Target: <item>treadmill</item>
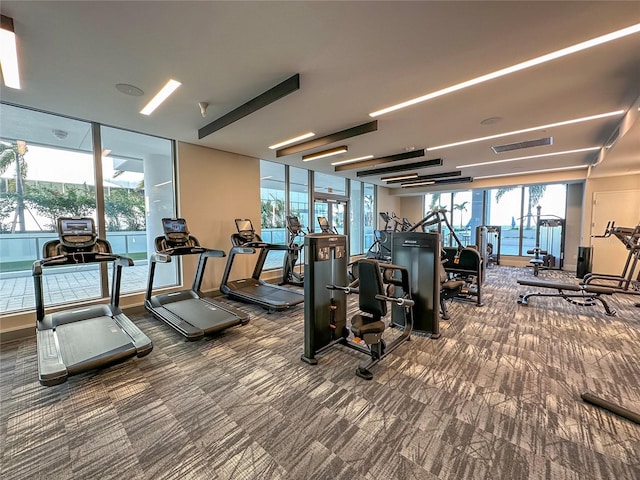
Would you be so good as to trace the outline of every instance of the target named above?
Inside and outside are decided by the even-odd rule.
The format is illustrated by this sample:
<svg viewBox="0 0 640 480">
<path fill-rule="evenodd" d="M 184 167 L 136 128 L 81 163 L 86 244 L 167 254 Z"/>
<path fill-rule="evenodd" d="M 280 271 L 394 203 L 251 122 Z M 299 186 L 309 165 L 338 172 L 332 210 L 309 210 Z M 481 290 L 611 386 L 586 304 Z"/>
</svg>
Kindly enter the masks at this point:
<svg viewBox="0 0 640 480">
<path fill-rule="evenodd" d="M 46 242 L 43 247 L 43 259 L 34 262 L 32 271 L 34 282 L 36 310 L 36 324 L 39 382 L 45 386 L 61 384 L 70 376 L 123 361 L 134 356 L 142 357 L 152 352 L 152 341 L 119 309 L 119 297 L 122 268 L 134 265 L 130 258 L 112 254 L 110 242 L 97 237 L 94 219 L 81 217 L 61 217 L 57 221 L 59 239 Z M 45 315 L 42 277 L 44 268 L 96 263 L 113 262 L 112 286 L 109 304 L 85 306 Z"/>
<path fill-rule="evenodd" d="M 208 257 L 225 257 L 224 251 L 201 247 L 196 237 L 190 235 L 184 218 L 162 218 L 164 235 L 156 237 L 155 242 L 156 252 L 151 256 L 145 304 L 145 308 L 156 318 L 164 322 L 191 341 L 197 340 L 206 335 L 212 334 L 233 326 L 246 324 L 250 321 L 248 314 L 204 297 L 200 290 Z M 152 295 L 154 275 L 157 263 L 170 263 L 173 257 L 185 255 L 200 255 L 193 285 L 191 289 L 168 293 Z"/>
<path fill-rule="evenodd" d="M 304 301 L 304 294 L 285 287 L 268 283 L 260 279 L 261 274 L 269 251 L 276 250 L 289 250 L 288 245 L 276 245 L 263 242 L 260 236 L 255 231 L 250 219 L 235 219 L 237 232 L 231 236 L 232 248 L 229 253 L 228 258 L 220 288 L 229 298 L 259 305 L 271 312 L 285 310 Z M 258 257 L 251 277 L 237 280 L 229 280 L 236 255 L 251 254 L 258 253 Z"/>
</svg>

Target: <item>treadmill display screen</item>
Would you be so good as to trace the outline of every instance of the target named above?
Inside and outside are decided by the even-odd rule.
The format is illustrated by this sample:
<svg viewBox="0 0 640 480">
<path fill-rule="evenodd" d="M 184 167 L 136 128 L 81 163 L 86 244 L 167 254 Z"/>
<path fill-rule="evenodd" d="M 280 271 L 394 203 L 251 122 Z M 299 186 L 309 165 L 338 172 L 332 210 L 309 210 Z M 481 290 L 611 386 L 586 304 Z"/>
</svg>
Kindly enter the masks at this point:
<svg viewBox="0 0 640 480">
<path fill-rule="evenodd" d="M 326 217 L 318 217 L 318 222 L 322 232 L 328 232 L 330 229 L 329 223 Z"/>
<path fill-rule="evenodd" d="M 165 234 L 178 233 L 187 233 L 186 221 L 180 218 L 178 219 L 174 219 L 164 218 L 163 221 L 163 228 Z"/>
<path fill-rule="evenodd" d="M 237 229 L 239 233 L 249 233 L 249 232 L 253 233 L 253 227 L 251 221 L 247 219 L 241 220 L 242 219 L 237 219 L 235 220 Z"/>
<path fill-rule="evenodd" d="M 94 224 L 92 218 L 61 218 L 60 221 L 60 225 L 59 230 L 61 235 L 92 235 L 94 232 Z"/>
</svg>

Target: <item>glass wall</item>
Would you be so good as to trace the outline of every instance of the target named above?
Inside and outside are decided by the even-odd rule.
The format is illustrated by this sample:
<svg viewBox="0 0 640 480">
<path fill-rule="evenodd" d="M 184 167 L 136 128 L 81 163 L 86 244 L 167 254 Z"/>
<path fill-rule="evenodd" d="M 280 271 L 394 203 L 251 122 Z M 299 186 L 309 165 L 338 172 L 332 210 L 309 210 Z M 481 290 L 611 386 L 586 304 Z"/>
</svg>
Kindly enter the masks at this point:
<svg viewBox="0 0 640 480">
<path fill-rule="evenodd" d="M 309 174 L 308 170 L 295 167 L 289 167 L 289 194 L 290 198 L 289 211 L 289 215 L 297 216 L 302 227 L 310 227 L 309 208 Z"/>
<path fill-rule="evenodd" d="M 350 239 L 350 255 L 356 255 L 364 253 L 363 236 L 363 232 L 360 226 L 363 225 L 363 193 L 362 182 L 351 180 L 350 183 L 350 199 L 349 204 L 350 208 L 349 217 L 350 227 L 349 225 Z"/>
<path fill-rule="evenodd" d="M 501 226 L 501 244 L 500 255 L 520 255 L 521 250 L 522 222 L 522 187 L 506 187 L 495 189 L 487 190 L 486 225 Z"/>
<path fill-rule="evenodd" d="M 57 218 L 63 216 L 89 216 L 95 219 L 98 232 L 106 233 L 114 252 L 133 257 L 135 266 L 123 269 L 122 293 L 144 291 L 146 286 L 147 258 L 157 230 L 147 232 L 147 220 L 154 217 L 154 207 L 161 216 L 175 216 L 172 141 L 109 128 L 83 121 L 0 103 L 0 264 L 0 292 L 0 314 L 34 308 L 35 302 L 31 269 L 34 260 L 42 257 L 42 247 L 46 241 L 56 239 Z M 107 265 L 94 265 L 44 269 L 45 306 L 108 297 Z M 168 195 L 156 196 L 155 186 L 147 176 L 147 169 L 168 184 Z M 177 283 L 177 267 L 174 263 L 164 280 L 164 286 Z M 103 134 L 102 145 L 96 150 L 92 140 Z M 153 161 L 153 169 L 145 168 L 147 161 Z M 97 201 L 104 197 L 104 207 Z M 95 150 L 102 151 L 102 155 L 95 155 Z"/>
<path fill-rule="evenodd" d="M 340 234 L 348 230 L 350 254 L 355 255 L 364 253 L 374 240 L 373 229 L 375 225 L 375 186 L 323 173 L 261 160 L 260 165 L 261 187 L 261 216 L 260 223 L 263 240 L 270 243 L 284 244 L 289 242 L 286 227 L 286 215 L 297 215 L 304 231 L 309 230 L 319 232 L 316 216 L 326 216 L 331 224 Z M 270 252 L 265 265 L 265 269 L 282 268 L 284 252 Z M 310 175 L 313 175 L 313 192 L 310 191 Z M 348 199 L 349 211 L 344 210 Z M 312 207 L 312 193 L 316 197 Z"/>
<path fill-rule="evenodd" d="M 155 249 L 155 237 L 163 235 L 162 218 L 175 216 L 175 193 L 172 153 L 172 141 L 165 139 L 109 127 L 101 127 L 102 172 L 107 238 L 110 242 L 115 253 L 128 256 L 138 263 L 144 263 L 148 257 Z M 178 284 L 178 261 L 167 264 L 158 264 L 154 278 L 154 288 Z M 141 269 L 128 269 L 123 269 L 121 293 L 126 293 L 140 290 L 139 284 L 146 280 Z"/>
<path fill-rule="evenodd" d="M 346 195 L 346 184 L 347 180 L 344 178 L 319 172 L 314 172 L 314 191 L 320 193 L 327 193 L 335 195 Z"/>
<path fill-rule="evenodd" d="M 260 160 L 260 185 L 261 215 L 260 222 L 261 230 L 260 235 L 263 241 L 273 244 L 287 244 L 286 218 L 287 213 L 286 196 L 285 165 Z M 285 251 L 270 251 L 265 262 L 264 269 L 280 268 L 283 263 Z"/>
<path fill-rule="evenodd" d="M 363 183 L 363 218 L 362 229 L 364 242 L 363 251 L 366 251 L 374 242 L 374 230 L 376 227 L 376 191 L 375 186 L 371 184 Z"/>
<path fill-rule="evenodd" d="M 460 239 L 465 244 L 475 244 L 475 228 L 480 225 L 501 226 L 501 243 L 500 254 L 505 255 L 527 255 L 527 250 L 533 249 L 536 243 L 537 206 L 541 207 L 542 220 L 555 219 L 564 219 L 566 214 L 566 196 L 567 186 L 563 184 L 537 184 L 526 186 L 510 186 L 484 190 L 449 192 L 438 192 L 425 195 L 425 205 L 427 213 L 438 208 L 447 208 L 447 219 Z M 562 229 L 542 226 L 540 244 L 542 248 L 551 251 L 560 257 Z M 444 235 L 445 245 L 451 245 L 450 239 Z"/>
</svg>

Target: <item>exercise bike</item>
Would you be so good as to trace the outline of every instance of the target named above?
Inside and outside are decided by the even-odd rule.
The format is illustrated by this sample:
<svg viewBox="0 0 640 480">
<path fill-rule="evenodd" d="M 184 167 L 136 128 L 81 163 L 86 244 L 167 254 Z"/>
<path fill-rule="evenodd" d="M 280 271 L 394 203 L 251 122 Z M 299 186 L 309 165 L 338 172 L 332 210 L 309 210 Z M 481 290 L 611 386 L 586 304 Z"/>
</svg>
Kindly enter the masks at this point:
<svg viewBox="0 0 640 480">
<path fill-rule="evenodd" d="M 306 233 L 302 230 L 302 226 L 297 216 L 286 216 L 287 228 L 289 236 L 288 250 L 283 259 L 282 280 L 278 285 L 283 285 L 287 284 L 297 286 L 304 286 L 304 275 L 302 269 L 302 263 L 298 264 L 300 251 L 302 250 Z M 299 236 L 302 240 L 302 243 L 297 243 L 296 240 Z M 296 271 L 296 265 L 299 265 L 299 271 Z"/>
</svg>

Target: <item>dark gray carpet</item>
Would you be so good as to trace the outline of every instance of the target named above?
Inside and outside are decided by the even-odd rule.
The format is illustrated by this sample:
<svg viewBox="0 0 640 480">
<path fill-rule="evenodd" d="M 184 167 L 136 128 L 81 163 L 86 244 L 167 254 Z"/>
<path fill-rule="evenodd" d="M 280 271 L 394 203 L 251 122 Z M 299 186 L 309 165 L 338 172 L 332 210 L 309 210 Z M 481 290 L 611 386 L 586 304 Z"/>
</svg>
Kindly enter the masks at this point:
<svg viewBox="0 0 640 480">
<path fill-rule="evenodd" d="M 610 300 L 619 315 L 607 318 L 600 305 L 584 309 L 559 299 L 532 298 L 529 306 L 517 306 L 517 295 L 531 289 L 517 285 L 515 279 L 532 275 L 530 270 L 495 266 L 488 271 L 484 307 L 458 303 L 450 305 L 451 320 L 441 322 L 442 337 L 438 340 L 415 337 L 374 368 L 374 381 L 366 382 L 353 373 L 362 356 L 341 346 L 334 349 L 312 367 L 300 361 L 303 342 L 303 306 L 284 313 L 268 314 L 258 307 L 233 303 L 251 314 L 250 324 L 192 344 L 148 315 L 131 316 L 155 343 L 153 353 L 97 372 L 75 376 L 58 387 L 42 387 L 38 382 L 35 338 L 0 346 L 0 454 L 2 479 L 338 479 L 640 479 L 640 426 L 580 401 L 580 393 L 589 389 L 640 413 L 640 310 L 632 305 L 638 298 L 617 295 Z M 539 277 L 577 281 L 562 272 L 541 272 Z"/>
</svg>

